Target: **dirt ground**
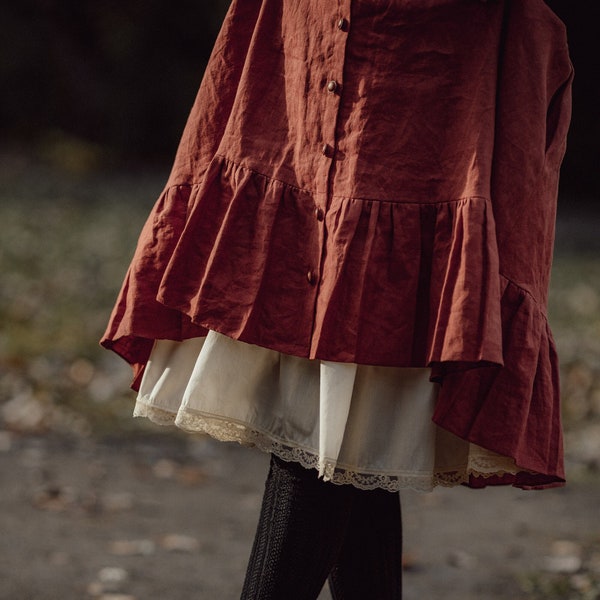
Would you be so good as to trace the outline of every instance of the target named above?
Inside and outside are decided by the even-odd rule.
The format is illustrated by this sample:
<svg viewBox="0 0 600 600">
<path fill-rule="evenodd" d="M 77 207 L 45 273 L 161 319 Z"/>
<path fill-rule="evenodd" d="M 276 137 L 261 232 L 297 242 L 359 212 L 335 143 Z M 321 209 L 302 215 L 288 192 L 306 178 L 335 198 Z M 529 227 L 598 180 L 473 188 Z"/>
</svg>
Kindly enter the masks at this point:
<svg viewBox="0 0 600 600">
<path fill-rule="evenodd" d="M 101 442 L 0 433 L 0 600 L 100 599 L 105 600 L 229 600 L 238 599 L 257 519 L 268 458 L 260 452 L 199 437 L 150 436 Z M 405 600 L 439 599 L 452 600 L 543 598 L 600 598 L 598 583 L 600 576 L 600 480 L 591 476 L 571 482 L 566 488 L 529 493 L 511 488 L 465 489 L 439 489 L 429 494 L 402 492 L 405 539 Z M 325 588 L 318 600 L 329 600 L 329 591 Z"/>
</svg>

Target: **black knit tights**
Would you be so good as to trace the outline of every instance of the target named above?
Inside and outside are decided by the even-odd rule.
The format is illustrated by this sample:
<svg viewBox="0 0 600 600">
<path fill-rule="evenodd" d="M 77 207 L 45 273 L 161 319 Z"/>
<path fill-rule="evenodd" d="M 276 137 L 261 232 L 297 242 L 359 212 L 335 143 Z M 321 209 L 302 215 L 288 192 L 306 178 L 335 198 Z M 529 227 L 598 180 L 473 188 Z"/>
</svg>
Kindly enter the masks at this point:
<svg viewBox="0 0 600 600">
<path fill-rule="evenodd" d="M 350 485 L 337 485 L 318 479 L 316 471 L 272 456 L 258 527 L 248 567 L 241 600 L 316 600 L 328 576 L 333 600 L 399 600 L 401 596 L 401 564 L 402 534 L 399 495 L 380 490 L 360 490 Z"/>
</svg>

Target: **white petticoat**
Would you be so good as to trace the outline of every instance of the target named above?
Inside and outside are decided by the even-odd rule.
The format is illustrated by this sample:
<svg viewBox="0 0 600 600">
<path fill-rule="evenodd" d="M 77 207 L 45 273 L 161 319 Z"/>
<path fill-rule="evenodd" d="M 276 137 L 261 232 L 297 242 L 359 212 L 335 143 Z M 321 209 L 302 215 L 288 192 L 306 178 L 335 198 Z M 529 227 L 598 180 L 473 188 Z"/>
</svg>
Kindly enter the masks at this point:
<svg viewBox="0 0 600 600">
<path fill-rule="evenodd" d="M 427 492 L 437 485 L 454 485 L 466 482 L 471 474 L 482 477 L 519 471 L 513 460 L 468 443 L 438 427 L 431 421 L 438 387 L 429 381 L 429 370 L 347 364 L 294 357 L 271 350 L 237 341 L 210 330 L 207 338 L 196 338 L 180 342 L 157 339 L 144 374 L 134 412 L 134 416 L 144 416 L 160 424 L 173 424 L 187 431 L 203 432 L 219 440 L 240 442 L 317 469 L 324 479 L 365 489 L 382 488 L 393 492 L 407 487 Z"/>
</svg>

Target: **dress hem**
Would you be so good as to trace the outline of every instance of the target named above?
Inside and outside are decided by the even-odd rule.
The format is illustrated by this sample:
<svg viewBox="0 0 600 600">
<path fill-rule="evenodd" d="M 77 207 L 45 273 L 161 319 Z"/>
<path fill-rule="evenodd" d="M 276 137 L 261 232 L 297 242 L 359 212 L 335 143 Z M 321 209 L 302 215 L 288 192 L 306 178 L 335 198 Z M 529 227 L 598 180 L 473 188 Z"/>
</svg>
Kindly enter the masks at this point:
<svg viewBox="0 0 600 600">
<path fill-rule="evenodd" d="M 267 453 L 271 453 L 286 461 L 299 463 L 307 469 L 318 469 L 320 478 L 338 485 L 350 484 L 362 490 L 382 489 L 394 493 L 408 488 L 420 492 L 430 492 L 436 487 L 454 487 L 458 485 L 471 485 L 474 478 L 478 480 L 478 487 L 485 487 L 487 479 L 492 480 L 520 472 L 507 457 L 505 469 L 499 469 L 497 458 L 491 461 L 483 457 L 469 457 L 469 465 L 454 466 L 432 473 L 404 473 L 376 472 L 345 465 L 329 458 L 322 458 L 314 450 L 279 439 L 271 433 L 253 428 L 244 423 L 227 418 L 188 409 L 172 412 L 147 404 L 142 398 L 137 401 L 134 411 L 134 417 L 144 417 L 156 424 L 163 426 L 173 425 L 187 432 L 206 434 L 219 441 L 228 442 L 236 442 L 247 447 L 252 447 Z"/>
</svg>

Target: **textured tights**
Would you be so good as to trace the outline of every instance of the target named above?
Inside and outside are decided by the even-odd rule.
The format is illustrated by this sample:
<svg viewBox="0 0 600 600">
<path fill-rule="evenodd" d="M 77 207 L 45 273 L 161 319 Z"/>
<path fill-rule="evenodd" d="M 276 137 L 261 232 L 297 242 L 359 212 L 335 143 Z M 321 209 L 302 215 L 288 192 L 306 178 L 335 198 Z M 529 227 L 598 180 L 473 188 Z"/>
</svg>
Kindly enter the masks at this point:
<svg viewBox="0 0 600 600">
<path fill-rule="evenodd" d="M 316 600 L 328 576 L 333 600 L 399 600 L 401 596 L 401 565 L 402 535 L 399 495 L 380 490 L 360 490 L 350 485 L 336 485 L 318 479 L 316 471 L 272 456 L 258 527 L 248 567 L 241 600 Z"/>
</svg>

